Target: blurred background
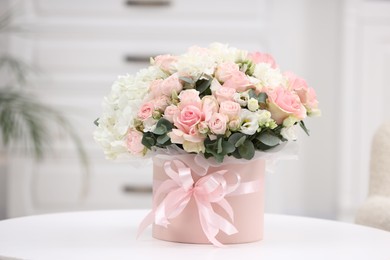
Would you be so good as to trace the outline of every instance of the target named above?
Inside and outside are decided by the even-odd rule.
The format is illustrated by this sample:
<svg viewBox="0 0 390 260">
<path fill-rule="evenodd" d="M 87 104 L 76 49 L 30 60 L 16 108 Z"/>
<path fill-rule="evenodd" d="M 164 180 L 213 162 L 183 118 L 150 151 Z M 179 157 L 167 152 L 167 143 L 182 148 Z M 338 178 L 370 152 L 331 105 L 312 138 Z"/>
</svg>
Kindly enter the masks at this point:
<svg viewBox="0 0 390 260">
<path fill-rule="evenodd" d="M 4 98 L 6 91 L 23 94 L 25 103 L 31 100 L 54 109 L 69 121 L 80 140 L 71 135 L 65 122 L 42 112 L 29 121 L 46 127 L 41 136 L 44 141 L 42 153 L 44 159 L 36 161 L 36 154 L 19 152 L 25 143 L 0 141 L 0 219 L 35 214 L 64 211 L 110 209 L 151 208 L 151 164 L 136 168 L 127 163 L 107 161 L 101 149 L 93 140 L 94 120 L 101 115 L 103 97 L 109 93 L 111 85 L 118 75 L 131 74 L 146 66 L 151 56 L 167 53 L 181 54 L 191 45 L 207 46 L 213 42 L 221 42 L 237 48 L 271 53 L 282 70 L 291 70 L 307 80 L 308 84 L 316 90 L 323 116 L 305 121 L 312 135 L 299 134 L 299 161 L 281 161 L 271 173 L 266 174 L 266 212 L 325 218 L 353 222 L 356 210 L 367 197 L 371 140 L 375 131 L 382 122 L 390 119 L 390 91 L 387 86 L 390 73 L 390 1 L 381 0 L 239 0 L 199 0 L 195 1 L 185 0 L 23 0 L 15 1 L 0 0 L 0 13 L 3 18 L 0 27 L 0 85 Z M 83 145 L 89 161 L 89 171 L 84 167 L 75 143 Z M 2 116 L 0 124 L 7 125 L 7 116 Z"/>
</svg>

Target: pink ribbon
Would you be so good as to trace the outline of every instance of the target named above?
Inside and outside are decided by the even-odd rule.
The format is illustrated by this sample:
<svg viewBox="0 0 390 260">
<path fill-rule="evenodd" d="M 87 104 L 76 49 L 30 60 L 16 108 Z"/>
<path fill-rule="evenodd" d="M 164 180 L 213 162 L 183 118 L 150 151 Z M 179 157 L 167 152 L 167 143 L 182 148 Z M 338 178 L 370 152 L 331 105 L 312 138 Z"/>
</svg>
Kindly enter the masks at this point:
<svg viewBox="0 0 390 260">
<path fill-rule="evenodd" d="M 240 174 L 230 173 L 226 170 L 220 170 L 207 175 L 194 182 L 191 173 L 191 168 L 187 167 L 181 160 L 172 160 L 164 162 L 164 167 L 165 173 L 171 178 L 162 182 L 155 192 L 153 202 L 153 209 L 144 219 L 140 224 L 137 237 L 143 232 L 145 228 L 154 222 L 157 225 L 166 227 L 170 224 L 169 220 L 178 216 L 185 208 L 193 197 L 197 206 L 201 226 L 204 233 L 210 242 L 217 246 L 224 246 L 215 238 L 220 230 L 229 235 L 234 234 L 238 232 L 234 225 L 214 211 L 211 203 L 217 204 L 226 211 L 230 219 L 234 222 L 234 214 L 232 208 L 225 198 L 227 195 L 236 195 L 245 194 L 257 191 L 259 186 L 256 181 L 241 184 Z M 234 184 L 228 184 L 225 178 L 225 174 L 232 174 L 236 180 Z M 166 193 L 165 198 L 157 205 L 158 198 Z M 171 166 L 175 166 L 176 170 Z"/>
</svg>

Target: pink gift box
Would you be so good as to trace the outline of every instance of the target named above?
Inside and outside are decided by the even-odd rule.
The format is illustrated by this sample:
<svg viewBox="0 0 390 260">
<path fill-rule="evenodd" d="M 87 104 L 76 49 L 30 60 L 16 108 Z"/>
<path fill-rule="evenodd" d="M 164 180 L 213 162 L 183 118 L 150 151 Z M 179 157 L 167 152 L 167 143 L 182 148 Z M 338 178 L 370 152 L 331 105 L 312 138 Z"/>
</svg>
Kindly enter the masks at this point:
<svg viewBox="0 0 390 260">
<path fill-rule="evenodd" d="M 209 167 L 206 174 L 207 175 L 214 173 L 220 170 L 225 170 L 228 172 L 223 175 L 228 184 L 237 181 L 237 176 L 240 180 L 236 191 L 226 195 L 225 199 L 230 205 L 234 214 L 233 220 L 231 220 L 225 210 L 215 203 L 211 203 L 213 211 L 230 222 L 236 228 L 238 232 L 234 234 L 228 235 L 220 230 L 215 238 L 222 244 L 227 244 L 244 243 L 258 241 L 263 238 L 264 204 L 264 182 L 265 160 L 258 159 L 248 161 L 242 160 L 237 160 L 233 163 L 225 164 L 215 167 Z M 169 220 L 170 224 L 166 227 L 153 223 L 153 237 L 159 239 L 169 241 L 187 243 L 206 244 L 210 243 L 203 230 L 201 224 L 197 204 L 192 196 L 189 202 L 180 214 Z M 154 197 L 159 185 L 170 178 L 166 173 L 161 158 L 156 162 L 154 159 L 154 190 L 153 188 Z M 196 182 L 202 177 L 191 168 L 192 179 Z M 160 204 L 164 199 L 166 194 L 155 198 L 155 203 Z"/>
</svg>

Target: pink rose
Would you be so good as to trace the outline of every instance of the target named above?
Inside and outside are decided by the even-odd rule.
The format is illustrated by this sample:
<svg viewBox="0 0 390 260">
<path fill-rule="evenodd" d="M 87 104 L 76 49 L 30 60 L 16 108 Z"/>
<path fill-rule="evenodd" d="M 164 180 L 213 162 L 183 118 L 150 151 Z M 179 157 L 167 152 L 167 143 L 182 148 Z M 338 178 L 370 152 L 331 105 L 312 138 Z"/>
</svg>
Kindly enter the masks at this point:
<svg viewBox="0 0 390 260">
<path fill-rule="evenodd" d="M 236 92 L 236 90 L 232 88 L 226 87 L 221 87 L 217 89 L 214 94 L 215 95 L 218 102 L 221 103 L 224 101 L 233 100 L 233 97 Z"/>
<path fill-rule="evenodd" d="M 314 110 L 318 108 L 318 101 L 314 89 L 308 87 L 306 81 L 298 76 L 291 72 L 285 72 L 284 75 L 287 79 L 288 82 L 287 85 L 289 89 L 295 91 L 299 97 L 301 102 L 309 111 Z"/>
<path fill-rule="evenodd" d="M 176 127 L 184 133 L 187 134 L 192 135 L 196 135 L 197 133 L 197 124 L 202 121 L 204 121 L 204 117 L 203 113 L 199 107 L 192 105 L 186 105 L 180 112 L 175 114 L 173 118 L 173 122 Z"/>
<path fill-rule="evenodd" d="M 173 123 L 173 118 L 175 114 L 180 112 L 180 111 L 177 106 L 173 105 L 170 105 L 165 109 L 163 117 L 172 123 Z"/>
<path fill-rule="evenodd" d="M 214 113 L 211 117 L 208 123 L 210 129 L 212 133 L 219 135 L 221 135 L 225 134 L 227 126 L 227 123 L 228 119 L 226 115 L 219 113 Z"/>
<path fill-rule="evenodd" d="M 142 140 L 143 134 L 137 130 L 131 129 L 128 133 L 126 139 L 126 143 L 128 151 L 132 154 L 138 156 L 142 156 L 144 155 L 146 151 L 146 147 L 142 144 Z"/>
<path fill-rule="evenodd" d="M 276 63 L 274 59 L 270 54 L 257 52 L 253 52 L 248 54 L 248 59 L 255 63 L 255 64 L 262 63 L 266 63 L 270 64 L 273 69 L 277 68 L 277 67 Z"/>
<path fill-rule="evenodd" d="M 231 101 L 223 101 L 220 105 L 219 113 L 223 114 L 227 116 L 229 120 L 232 120 L 238 118 L 240 114 L 241 110 L 241 106 L 237 102 Z"/>
<path fill-rule="evenodd" d="M 149 101 L 153 103 L 156 110 L 164 111 L 169 104 L 170 103 L 170 99 L 166 96 L 159 96 L 161 97 L 157 97 L 151 101 Z"/>
<path fill-rule="evenodd" d="M 154 65 L 158 66 L 160 69 L 166 72 L 173 73 L 175 69 L 174 65 L 177 61 L 177 57 L 169 55 L 159 55 L 154 58 Z"/>
<path fill-rule="evenodd" d="M 212 96 L 204 96 L 202 99 L 202 110 L 204 114 L 205 118 L 205 121 L 208 121 L 211 117 L 212 114 L 218 112 L 219 108 L 219 105 L 217 100 Z"/>
<path fill-rule="evenodd" d="M 179 95 L 179 101 L 180 99 L 179 108 L 181 109 L 188 105 L 194 105 L 199 107 L 200 109 L 201 104 L 201 100 L 199 96 L 199 91 L 198 91 L 194 89 L 189 89 L 187 90 L 181 91 Z"/>
<path fill-rule="evenodd" d="M 143 121 L 148 118 L 151 117 L 155 109 L 153 102 L 148 102 L 143 104 L 137 114 L 138 118 L 142 120 Z"/>
<path fill-rule="evenodd" d="M 243 92 L 249 89 L 252 85 L 247 75 L 244 73 L 240 71 L 235 71 L 237 72 L 232 73 L 231 77 L 226 81 L 224 83 L 222 86 L 234 89 L 238 92 Z"/>
<path fill-rule="evenodd" d="M 224 82 L 229 79 L 232 75 L 238 71 L 239 71 L 239 67 L 236 63 L 232 62 L 226 62 L 221 64 L 216 68 L 215 75 L 216 79 L 217 78 L 219 82 Z"/>
<path fill-rule="evenodd" d="M 152 97 L 158 97 L 162 95 L 161 88 L 160 88 L 162 81 L 163 80 L 160 79 L 152 81 L 149 87 L 149 91 Z"/>
<path fill-rule="evenodd" d="M 290 91 L 284 87 L 280 86 L 268 92 L 268 99 L 267 101 L 269 110 L 271 113 L 271 117 L 275 120 L 277 124 L 283 123 L 283 120 L 290 116 L 294 116 L 296 119 L 301 120 L 306 117 L 306 110 L 300 100 L 298 95 L 294 92 Z"/>
<path fill-rule="evenodd" d="M 179 93 L 182 89 L 183 87 L 177 75 L 175 74 L 172 75 L 162 81 L 160 88 L 161 88 L 161 93 L 164 95 L 171 97 L 173 92 Z"/>
</svg>

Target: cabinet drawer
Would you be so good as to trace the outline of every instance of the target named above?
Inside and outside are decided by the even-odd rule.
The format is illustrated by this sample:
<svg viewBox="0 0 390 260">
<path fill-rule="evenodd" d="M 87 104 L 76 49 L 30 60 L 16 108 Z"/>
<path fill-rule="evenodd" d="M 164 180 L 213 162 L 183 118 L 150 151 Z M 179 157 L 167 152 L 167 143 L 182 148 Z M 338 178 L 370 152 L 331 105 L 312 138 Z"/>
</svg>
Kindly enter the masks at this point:
<svg viewBox="0 0 390 260">
<path fill-rule="evenodd" d="M 152 169 L 151 165 L 137 168 L 127 163 L 116 163 L 102 159 L 91 159 L 91 173 L 88 177 L 82 173 L 75 156 L 67 156 L 62 154 L 59 158 L 51 158 L 51 162 L 37 165 L 32 169 L 32 182 L 31 190 L 34 206 L 38 209 L 79 208 L 147 208 L 151 206 Z"/>
<path fill-rule="evenodd" d="M 75 0 L 35 0 L 33 6 L 35 12 L 38 16 L 47 17 L 71 17 L 75 18 L 80 17 L 84 19 L 93 18 L 97 17 L 101 19 L 110 18 L 122 19 L 120 18 L 130 19 L 134 21 L 145 20 L 149 21 L 154 20 L 207 20 L 212 21 L 219 17 L 226 19 L 252 19 L 257 16 L 262 14 L 266 4 L 266 0 L 246 0 L 234 1 L 216 0 L 212 1 L 206 0 L 199 0 L 195 1 L 189 0 L 115 0 L 111 1 L 103 0 L 85 0 L 81 1 Z"/>
</svg>

